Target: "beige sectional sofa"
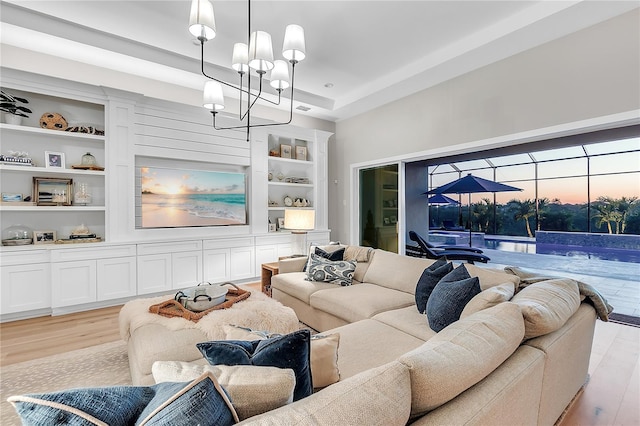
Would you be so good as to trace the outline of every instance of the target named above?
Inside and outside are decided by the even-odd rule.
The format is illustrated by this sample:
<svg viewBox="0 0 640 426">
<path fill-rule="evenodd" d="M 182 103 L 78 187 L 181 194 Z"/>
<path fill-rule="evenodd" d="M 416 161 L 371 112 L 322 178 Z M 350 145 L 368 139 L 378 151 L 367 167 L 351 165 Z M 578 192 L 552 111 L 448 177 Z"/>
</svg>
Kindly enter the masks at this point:
<svg viewBox="0 0 640 426">
<path fill-rule="evenodd" d="M 470 275 L 479 277 L 481 292 L 476 298 L 490 300 L 499 285 L 504 289 L 513 284 L 516 294 L 510 301 L 487 303 L 488 308 L 463 314 L 461 318 L 438 333 L 431 330 L 426 317 L 416 309 L 414 294 L 416 284 L 424 269 L 432 264 L 431 260 L 407 257 L 380 250 L 370 250 L 360 247 L 346 247 L 345 258 L 358 259 L 353 285 L 343 287 L 328 283 L 306 281 L 303 269 L 305 258 L 280 261 L 280 273 L 272 278 L 272 297 L 294 310 L 301 321 L 326 334 L 339 334 L 338 364 L 341 380 L 302 400 L 246 420 L 241 424 L 262 425 L 338 424 L 343 425 L 466 424 L 553 425 L 586 380 L 596 315 L 594 308 L 581 300 L 578 287 L 573 280 L 548 280 L 521 288 L 518 277 L 501 271 L 464 264 Z M 327 251 L 338 248 L 328 245 Z"/>
</svg>

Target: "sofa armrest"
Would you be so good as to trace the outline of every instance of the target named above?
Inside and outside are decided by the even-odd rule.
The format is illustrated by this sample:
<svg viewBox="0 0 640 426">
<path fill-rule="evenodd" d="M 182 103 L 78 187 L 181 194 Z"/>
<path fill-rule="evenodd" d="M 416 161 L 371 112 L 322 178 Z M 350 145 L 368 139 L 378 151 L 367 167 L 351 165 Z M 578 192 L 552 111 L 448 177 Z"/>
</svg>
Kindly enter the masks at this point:
<svg viewBox="0 0 640 426">
<path fill-rule="evenodd" d="M 293 272 L 302 272 L 305 264 L 306 264 L 308 259 L 305 255 L 305 257 L 298 257 L 286 259 L 279 260 L 279 274 Z"/>
</svg>

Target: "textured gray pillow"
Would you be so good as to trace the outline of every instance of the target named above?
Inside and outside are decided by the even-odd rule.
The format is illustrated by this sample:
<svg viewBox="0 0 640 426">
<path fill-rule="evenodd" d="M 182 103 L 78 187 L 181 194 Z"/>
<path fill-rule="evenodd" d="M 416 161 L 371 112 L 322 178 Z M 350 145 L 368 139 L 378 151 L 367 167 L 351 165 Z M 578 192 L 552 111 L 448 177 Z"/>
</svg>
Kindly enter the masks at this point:
<svg viewBox="0 0 640 426">
<path fill-rule="evenodd" d="M 415 298 L 417 310 L 423 315 L 425 312 L 428 299 L 438 282 L 445 276 L 453 270 L 453 265 L 445 260 L 444 259 L 440 259 L 424 270 L 416 285 L 415 294 Z"/>
<path fill-rule="evenodd" d="M 470 277 L 466 269 L 461 265 L 441 279 L 435 287 L 427 302 L 426 311 L 428 321 L 431 329 L 438 332 L 459 319 L 462 312 L 467 303 L 476 295 L 481 291 L 478 277 Z"/>
<path fill-rule="evenodd" d="M 356 261 L 331 261 L 322 257 L 312 253 L 309 260 L 307 274 L 305 280 L 312 281 L 326 282 L 343 286 L 348 286 L 352 284 L 353 276 L 356 266 Z"/>
</svg>

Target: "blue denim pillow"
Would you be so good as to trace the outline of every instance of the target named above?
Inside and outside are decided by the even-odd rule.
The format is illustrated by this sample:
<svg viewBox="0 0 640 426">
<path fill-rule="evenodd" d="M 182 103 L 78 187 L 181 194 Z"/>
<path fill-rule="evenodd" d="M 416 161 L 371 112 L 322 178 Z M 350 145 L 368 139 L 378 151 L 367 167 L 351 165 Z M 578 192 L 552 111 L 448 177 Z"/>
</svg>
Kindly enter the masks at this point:
<svg viewBox="0 0 640 426">
<path fill-rule="evenodd" d="M 148 425 L 186 425 L 200 424 L 233 425 L 239 420 L 226 393 L 211 373 L 207 373 L 191 382 L 183 383 L 167 382 L 145 387 L 121 386 L 74 389 L 44 394 L 35 394 L 20 396 L 13 396 L 8 399 L 14 406 L 24 425 L 37 425 L 60 424 L 75 426 L 95 425 L 101 422 L 114 426 L 138 424 L 146 420 Z"/>
<path fill-rule="evenodd" d="M 425 314 L 428 299 L 439 280 L 453 270 L 453 265 L 445 260 L 441 258 L 424 270 L 416 285 L 415 294 L 416 307 L 421 314 Z"/>
<path fill-rule="evenodd" d="M 463 264 L 459 266 L 440 280 L 433 290 L 427 302 L 426 311 L 428 322 L 431 329 L 438 332 L 459 319 L 462 312 L 466 304 L 476 295 L 481 291 L 478 278 L 470 276 Z"/>
<path fill-rule="evenodd" d="M 296 380 L 293 399 L 296 401 L 312 394 L 313 388 L 310 366 L 310 330 L 299 330 L 289 334 L 256 341 L 246 341 L 232 340 L 203 342 L 196 345 L 207 361 L 212 365 L 244 365 L 271 366 L 279 368 L 289 368 L 294 371 Z"/>
</svg>

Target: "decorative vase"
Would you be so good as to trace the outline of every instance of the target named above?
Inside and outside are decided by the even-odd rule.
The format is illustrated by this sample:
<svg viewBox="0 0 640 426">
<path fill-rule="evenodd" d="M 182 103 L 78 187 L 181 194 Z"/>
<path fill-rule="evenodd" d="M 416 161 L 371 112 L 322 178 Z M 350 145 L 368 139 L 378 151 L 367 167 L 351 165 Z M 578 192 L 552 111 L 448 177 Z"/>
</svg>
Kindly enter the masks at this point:
<svg viewBox="0 0 640 426">
<path fill-rule="evenodd" d="M 79 182 L 75 184 L 74 204 L 79 205 L 86 205 L 91 203 L 91 199 L 92 197 L 89 189 L 89 185 L 84 182 Z"/>
<path fill-rule="evenodd" d="M 82 166 L 95 166 L 96 164 L 96 160 L 94 156 L 89 152 L 88 152 L 82 156 L 81 163 Z"/>
<path fill-rule="evenodd" d="M 22 117 L 17 115 L 11 114 L 6 113 L 4 116 L 4 120 L 6 124 L 17 125 L 21 125 L 22 123 Z"/>
</svg>

